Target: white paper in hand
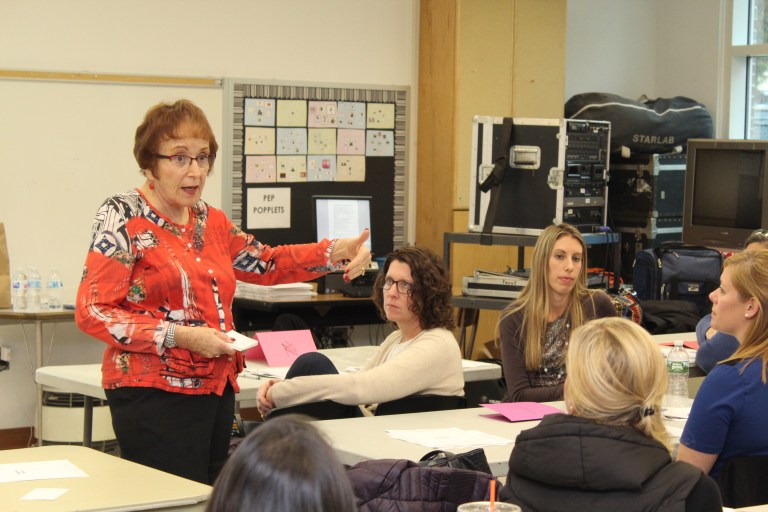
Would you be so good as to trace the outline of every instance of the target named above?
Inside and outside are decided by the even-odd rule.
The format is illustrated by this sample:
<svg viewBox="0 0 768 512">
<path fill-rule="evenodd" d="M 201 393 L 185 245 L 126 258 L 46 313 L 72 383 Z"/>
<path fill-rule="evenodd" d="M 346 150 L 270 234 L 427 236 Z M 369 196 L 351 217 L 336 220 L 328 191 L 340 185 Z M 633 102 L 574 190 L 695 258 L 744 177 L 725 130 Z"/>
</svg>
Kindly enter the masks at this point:
<svg viewBox="0 0 768 512">
<path fill-rule="evenodd" d="M 258 345 L 258 341 L 255 339 L 244 335 L 234 330 L 231 330 L 226 333 L 229 338 L 234 340 L 232 344 L 233 348 L 239 351 L 244 351 Z"/>
</svg>

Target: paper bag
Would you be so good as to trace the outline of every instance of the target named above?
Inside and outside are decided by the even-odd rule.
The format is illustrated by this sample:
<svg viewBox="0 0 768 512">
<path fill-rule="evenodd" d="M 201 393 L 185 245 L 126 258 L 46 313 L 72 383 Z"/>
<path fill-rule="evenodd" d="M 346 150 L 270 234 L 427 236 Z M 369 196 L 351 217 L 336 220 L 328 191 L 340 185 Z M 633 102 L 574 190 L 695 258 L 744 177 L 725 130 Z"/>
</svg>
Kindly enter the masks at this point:
<svg viewBox="0 0 768 512">
<path fill-rule="evenodd" d="M 6 239 L 4 224 L 0 222 L 0 308 L 11 308 L 11 289 L 10 266 L 9 256 Z"/>
</svg>

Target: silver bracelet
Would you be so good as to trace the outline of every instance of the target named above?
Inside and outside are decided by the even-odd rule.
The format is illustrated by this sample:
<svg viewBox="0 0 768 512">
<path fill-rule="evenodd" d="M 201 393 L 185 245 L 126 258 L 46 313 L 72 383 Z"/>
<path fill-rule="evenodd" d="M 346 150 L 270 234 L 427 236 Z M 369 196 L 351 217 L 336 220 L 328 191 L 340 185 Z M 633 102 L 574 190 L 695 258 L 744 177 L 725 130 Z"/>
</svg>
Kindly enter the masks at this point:
<svg viewBox="0 0 768 512">
<path fill-rule="evenodd" d="M 177 346 L 175 339 L 175 332 L 176 324 L 170 323 L 168 328 L 166 334 L 163 344 L 166 348 L 173 348 Z"/>
</svg>

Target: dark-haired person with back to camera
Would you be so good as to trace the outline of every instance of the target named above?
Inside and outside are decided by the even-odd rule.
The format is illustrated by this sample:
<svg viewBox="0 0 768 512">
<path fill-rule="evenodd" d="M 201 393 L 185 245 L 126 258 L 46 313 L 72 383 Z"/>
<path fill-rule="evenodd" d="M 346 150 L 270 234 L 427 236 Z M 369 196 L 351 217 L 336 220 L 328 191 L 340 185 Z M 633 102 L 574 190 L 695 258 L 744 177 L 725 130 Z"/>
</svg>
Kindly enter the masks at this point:
<svg viewBox="0 0 768 512">
<path fill-rule="evenodd" d="M 212 494 L 207 503 L 206 512 L 247 512 L 251 511 L 290 512 L 353 512 L 357 510 L 355 497 L 348 477 L 334 450 L 305 416 L 291 414 L 271 420 L 256 428 L 237 448 L 226 464 L 214 485 Z"/>
<path fill-rule="evenodd" d="M 312 352 L 299 356 L 289 370 L 286 381 L 271 380 L 262 385 L 258 394 L 258 408 L 265 416 L 272 408 L 322 400 L 330 400 L 348 405 L 361 405 L 363 414 L 373 414 L 377 404 L 416 394 L 430 394 L 446 396 L 464 396 L 464 382 L 460 349 L 452 332 L 455 322 L 452 304 L 451 284 L 442 259 L 428 248 L 416 246 L 400 248 L 389 254 L 374 284 L 372 298 L 383 318 L 398 327 L 382 343 L 375 355 L 357 372 L 340 374 L 327 357 L 317 352 Z"/>
<path fill-rule="evenodd" d="M 76 300 L 75 318 L 79 329 L 107 344 L 102 363 L 102 380 L 122 458 L 207 484 L 212 482 L 226 459 L 230 441 L 238 374 L 243 368 L 243 354 L 234 350 L 226 333 L 234 328 L 231 309 L 237 280 L 266 285 L 310 280 L 341 267 L 347 279 L 359 277 L 370 261 L 370 253 L 364 244 L 368 231 L 355 238 L 328 240 L 302 245 L 266 246 L 233 224 L 224 213 L 200 199 L 208 176 L 212 173 L 218 145 L 204 112 L 187 99 L 155 105 L 146 114 L 135 135 L 134 154 L 145 182 L 139 187 L 106 199 L 98 211 L 92 227 L 92 238 Z"/>
<path fill-rule="evenodd" d="M 591 319 L 617 315 L 616 309 L 607 294 L 602 291 L 587 289 L 587 248 L 581 233 L 568 223 L 546 227 L 539 236 L 534 247 L 529 280 L 521 294 L 502 312 L 499 325 L 502 360 L 507 389 L 504 401 L 531 401 L 540 402 L 561 400 L 566 373 L 565 356 L 571 331 Z"/>
<path fill-rule="evenodd" d="M 696 366 L 708 374 L 718 362 L 729 358 L 738 348 L 738 340 L 732 335 L 717 331 L 711 327 L 712 315 L 708 314 L 699 321 L 696 327 L 696 335 L 699 346 L 695 358 Z M 768 230 L 758 228 L 744 241 L 744 250 L 753 250 L 768 249 Z"/>
</svg>

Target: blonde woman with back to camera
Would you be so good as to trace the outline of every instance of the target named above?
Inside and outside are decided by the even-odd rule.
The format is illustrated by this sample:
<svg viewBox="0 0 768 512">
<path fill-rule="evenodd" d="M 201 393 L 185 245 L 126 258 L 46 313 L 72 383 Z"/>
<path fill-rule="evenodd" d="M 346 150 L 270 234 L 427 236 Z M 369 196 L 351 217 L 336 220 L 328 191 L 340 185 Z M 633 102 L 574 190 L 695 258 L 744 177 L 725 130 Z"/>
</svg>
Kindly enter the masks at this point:
<svg viewBox="0 0 768 512">
<path fill-rule="evenodd" d="M 539 425 L 518 435 L 510 458 L 507 482 L 500 495 L 504 501 L 518 504 L 525 512 L 628 511 L 683 510 L 693 512 L 718 512 L 722 510 L 719 492 L 714 481 L 693 465 L 672 461 L 669 443 L 661 415 L 661 402 L 667 386 L 666 366 L 661 352 L 647 331 L 631 321 L 619 318 L 606 318 L 591 321 L 573 331 L 567 356 L 568 374 L 564 389 L 567 414 L 546 415 Z"/>
</svg>

